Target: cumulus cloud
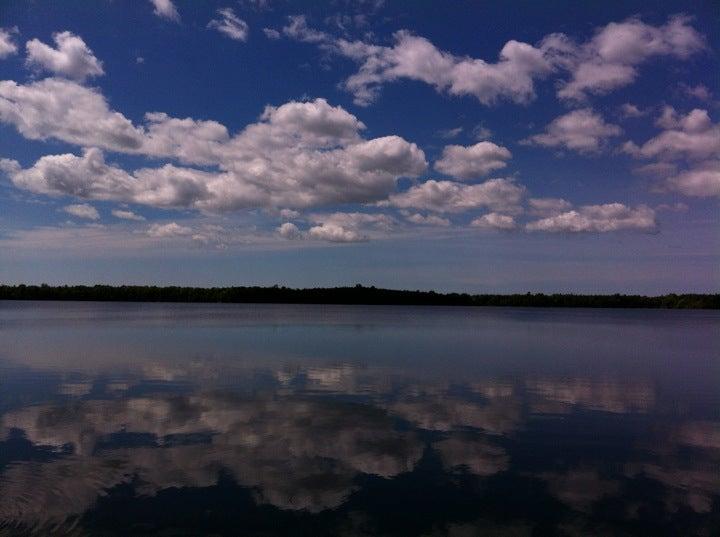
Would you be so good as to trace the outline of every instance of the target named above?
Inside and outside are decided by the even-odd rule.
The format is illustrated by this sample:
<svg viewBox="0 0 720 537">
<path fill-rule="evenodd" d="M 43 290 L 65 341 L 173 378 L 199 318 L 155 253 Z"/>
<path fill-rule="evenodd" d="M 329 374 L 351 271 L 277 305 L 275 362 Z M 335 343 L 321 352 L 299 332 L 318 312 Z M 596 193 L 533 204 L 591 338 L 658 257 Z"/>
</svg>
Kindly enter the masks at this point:
<svg viewBox="0 0 720 537">
<path fill-rule="evenodd" d="M 383 84 L 403 79 L 421 81 L 434 87 L 437 91 L 455 95 L 471 95 L 487 106 L 502 99 L 524 104 L 535 97 L 534 80 L 548 74 L 553 68 L 544 56 L 543 51 L 528 44 L 511 40 L 499 51 L 497 63 L 490 63 L 481 59 L 455 55 L 439 49 L 427 39 L 413 34 L 407 30 L 400 30 L 393 35 L 394 42 L 393 46 L 383 46 L 337 38 L 309 27 L 304 16 L 294 16 L 283 29 L 284 35 L 304 42 L 317 44 L 324 49 L 348 58 L 359 64 L 359 70 L 344 82 L 344 87 L 353 94 L 356 105 L 368 105 L 377 98 Z"/>
<path fill-rule="evenodd" d="M 27 58 L 26 62 L 31 67 L 48 71 L 52 73 L 83 81 L 88 78 L 103 75 L 102 63 L 97 59 L 82 38 L 68 31 L 53 33 L 53 40 L 56 45 L 56 49 L 36 39 L 31 40 L 26 43 Z"/>
<path fill-rule="evenodd" d="M 180 16 L 172 0 L 149 0 L 154 7 L 154 14 L 159 17 L 167 19 L 176 22 L 180 22 Z"/>
<path fill-rule="evenodd" d="M 703 84 L 699 84 L 695 86 L 691 86 L 686 84 L 681 84 L 681 87 L 686 95 L 693 98 L 703 101 L 710 101 L 713 95 L 709 88 Z"/>
<path fill-rule="evenodd" d="M 564 36 L 554 38 L 559 45 L 558 50 L 563 53 L 563 60 L 571 74 L 570 79 L 558 90 L 558 96 L 563 99 L 582 100 L 589 94 L 603 95 L 634 82 L 638 75 L 638 66 L 652 58 L 669 57 L 684 60 L 706 48 L 704 38 L 690 24 L 691 19 L 687 16 L 679 15 L 670 18 L 667 23 L 661 26 L 651 26 L 634 17 L 618 23 L 613 22 L 597 30 L 594 36 L 584 44 L 577 45 Z"/>
<path fill-rule="evenodd" d="M 493 134 L 492 130 L 486 127 L 481 123 L 477 125 L 472 129 L 472 135 L 475 140 L 480 141 L 489 139 Z"/>
<path fill-rule="evenodd" d="M 504 168 L 511 157 L 511 152 L 506 148 L 487 141 L 483 141 L 471 146 L 450 145 L 445 147 L 441 157 L 434 165 L 436 170 L 457 179 L 466 180 L 481 177 L 495 170 Z"/>
<path fill-rule="evenodd" d="M 643 205 L 633 208 L 620 203 L 612 203 L 601 205 L 589 205 L 531 222 L 526 225 L 526 229 L 530 231 L 561 232 L 609 232 L 623 230 L 635 230 L 651 232 L 656 230 L 655 210 Z"/>
<path fill-rule="evenodd" d="M 300 212 L 290 209 L 284 208 L 279 211 L 279 214 L 281 218 L 286 219 L 291 219 L 296 218 L 300 216 Z"/>
<path fill-rule="evenodd" d="M 529 198 L 528 203 L 532 215 L 543 217 L 551 216 L 565 212 L 571 208 L 572 204 L 566 200 L 561 198 Z"/>
<path fill-rule="evenodd" d="M 715 159 L 702 162 L 689 169 L 668 178 L 665 182 L 665 186 L 670 190 L 676 191 L 687 196 L 703 197 L 720 196 L 720 160 Z"/>
<path fill-rule="evenodd" d="M 679 114 L 673 107 L 665 106 L 655 124 L 664 130 L 640 146 L 630 140 L 624 144 L 623 151 L 637 158 L 655 159 L 655 162 L 639 167 L 636 171 L 654 176 L 660 180 L 660 188 L 678 192 L 688 196 L 707 197 L 720 195 L 720 124 L 713 123 L 707 111 L 702 109 L 694 109 L 686 115 Z"/>
<path fill-rule="evenodd" d="M 631 142 L 623 146 L 626 152 L 638 157 L 647 158 L 657 158 L 665 161 L 679 159 L 684 159 L 698 160 L 710 158 L 720 154 L 720 124 L 713 123 L 707 111 L 702 109 L 695 109 L 683 116 L 678 114 L 672 107 L 665 107 L 656 124 L 665 129 L 662 133 L 639 146 Z"/>
<path fill-rule="evenodd" d="M 117 209 L 111 210 L 111 214 L 117 218 L 127 220 L 139 221 L 143 221 L 146 219 L 141 215 L 139 215 L 129 210 Z"/>
<path fill-rule="evenodd" d="M 272 28 L 268 28 L 266 27 L 262 29 L 263 32 L 267 38 L 273 40 L 277 40 L 281 38 L 281 33 L 277 30 Z"/>
<path fill-rule="evenodd" d="M 621 134 L 622 130 L 619 126 L 605 122 L 601 115 L 588 108 L 584 108 L 572 111 L 553 120 L 546 128 L 544 133 L 533 135 L 521 143 L 540 145 L 546 147 L 555 147 L 564 148 L 582 153 L 592 153 L 600 151 L 605 144 L 608 138 Z"/>
<path fill-rule="evenodd" d="M 320 225 L 311 227 L 308 233 L 311 238 L 325 241 L 343 243 L 356 242 L 360 242 L 368 240 L 366 236 L 361 235 L 355 231 L 346 229 L 339 225 L 332 223 L 324 223 Z"/>
<path fill-rule="evenodd" d="M 147 233 L 150 237 L 161 238 L 184 237 L 194 234 L 192 228 L 180 225 L 174 222 L 164 224 L 154 223 L 148 228 Z"/>
<path fill-rule="evenodd" d="M 95 146 L 114 151 L 125 152 L 139 152 L 144 142 L 144 132 L 121 114 L 110 110 L 106 99 L 95 90 L 84 87 L 71 81 L 57 78 L 50 78 L 24 85 L 8 80 L 0 82 L 0 121 L 14 126 L 25 138 L 36 140 L 54 139 L 82 146 Z"/>
<path fill-rule="evenodd" d="M 96 208 L 88 204 L 73 204 L 63 207 L 63 211 L 69 214 L 78 218 L 93 220 L 98 220 L 100 216 Z"/>
<path fill-rule="evenodd" d="M 455 138 L 463 132 L 464 128 L 461 126 L 454 128 L 442 129 L 436 132 L 436 136 L 443 139 L 450 139 Z"/>
<path fill-rule="evenodd" d="M 511 230 L 516 228 L 516 223 L 513 216 L 500 214 L 493 212 L 481 216 L 471 221 L 470 225 L 474 227 L 486 229 Z"/>
<path fill-rule="evenodd" d="M 323 99 L 267 107 L 258 120 L 233 136 L 219 122 L 174 118 L 158 112 L 145 114 L 145 125 L 136 126 L 121 114 L 111 110 L 103 96 L 96 91 L 66 80 L 52 78 L 26 85 L 5 81 L 0 82 L 0 121 L 13 125 L 28 139 L 52 139 L 118 152 L 176 159 L 185 164 L 216 166 L 219 170 L 205 171 L 168 164 L 160 168 L 144 168 L 131 173 L 105 163 L 101 152 L 95 148 L 81 157 L 67 154 L 44 157 L 27 170 L 15 172 L 15 185 L 40 193 L 73 195 L 90 199 L 106 199 L 169 207 L 186 207 L 210 211 L 223 211 L 257 207 L 268 208 L 302 208 L 336 203 L 371 202 L 388 197 L 399 177 L 414 177 L 424 172 L 427 166 L 423 150 L 396 135 L 366 140 L 360 136 L 366 125 L 341 107 L 333 107 Z"/>
<path fill-rule="evenodd" d="M 221 19 L 212 19 L 208 25 L 208 28 L 215 29 L 224 34 L 231 39 L 245 42 L 248 38 L 249 31 L 249 27 L 247 23 L 236 15 L 232 8 L 222 8 L 217 10 L 218 15 L 220 15 Z"/>
<path fill-rule="evenodd" d="M 17 53 L 18 48 L 14 41 L 13 34 L 17 33 L 17 28 L 0 28 L 0 59 L 3 59 L 9 56 Z"/>
<path fill-rule="evenodd" d="M 452 225 L 449 219 L 441 217 L 437 215 L 425 215 L 418 213 L 410 213 L 405 215 L 405 219 L 410 222 L 419 225 L 446 227 Z"/>
<path fill-rule="evenodd" d="M 597 30 L 594 36 L 584 43 L 578 43 L 563 33 L 549 34 L 534 46 L 511 39 L 502 48 L 495 63 L 467 56 L 460 56 L 441 50 L 425 38 L 402 29 L 393 35 L 394 45 L 384 46 L 364 41 L 351 41 L 311 28 L 304 15 L 291 17 L 282 32 L 289 38 L 316 45 L 326 52 L 348 58 L 359 65 L 358 71 L 343 82 L 343 86 L 352 94 L 357 105 L 368 105 L 377 99 L 383 85 L 403 79 L 419 81 L 433 86 L 437 91 L 453 95 L 471 95 L 484 105 L 491 105 L 501 100 L 524 104 L 535 98 L 535 81 L 553 74 L 569 73 L 569 80 L 563 82 L 558 92 L 559 98 L 581 100 L 589 94 L 604 94 L 631 83 L 637 78 L 639 65 L 653 58 L 668 57 L 684 60 L 706 48 L 703 36 L 690 25 L 690 18 L 682 15 L 671 17 L 666 24 L 659 26 L 648 25 L 637 18 L 611 23 Z"/>
<path fill-rule="evenodd" d="M 647 111 L 643 111 L 637 106 L 631 103 L 624 103 L 620 108 L 620 112 L 624 118 L 634 118 L 641 117 L 647 114 Z"/>
<path fill-rule="evenodd" d="M 295 240 L 303 238 L 303 234 L 295 224 L 288 222 L 284 222 L 286 223 L 281 224 L 277 229 L 278 234 L 282 237 L 289 240 Z"/>
<path fill-rule="evenodd" d="M 360 242 L 369 240 L 374 237 L 385 235 L 398 224 L 394 217 L 381 213 L 340 212 L 325 214 L 312 214 L 308 216 L 309 220 L 317 225 L 310 228 L 307 234 L 310 238 L 332 242 Z"/>
<path fill-rule="evenodd" d="M 520 203 L 525 193 L 524 187 L 517 185 L 511 179 L 499 178 L 489 180 L 479 184 L 470 185 L 449 181 L 430 180 L 412 187 L 406 191 L 390 195 L 388 201 L 382 204 L 404 209 L 415 209 L 426 210 L 441 213 L 456 213 L 484 207 L 498 211 L 513 213 L 517 213 L 521 211 Z"/>
</svg>

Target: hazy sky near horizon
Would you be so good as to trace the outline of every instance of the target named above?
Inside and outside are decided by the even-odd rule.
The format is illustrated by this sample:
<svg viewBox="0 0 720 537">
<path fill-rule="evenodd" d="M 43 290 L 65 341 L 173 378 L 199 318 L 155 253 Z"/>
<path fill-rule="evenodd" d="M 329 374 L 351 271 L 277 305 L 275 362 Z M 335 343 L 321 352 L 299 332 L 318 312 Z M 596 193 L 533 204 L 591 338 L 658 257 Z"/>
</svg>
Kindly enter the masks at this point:
<svg viewBox="0 0 720 537">
<path fill-rule="evenodd" d="M 324 3 L 257 0 L 190 2 L 176 0 L 0 2 L 0 282 L 327 286 L 359 283 L 389 287 L 488 292 L 539 291 L 624 292 L 717 291 L 720 280 L 720 12 L 717 2 L 396 2 L 377 0 L 337 0 Z"/>
</svg>

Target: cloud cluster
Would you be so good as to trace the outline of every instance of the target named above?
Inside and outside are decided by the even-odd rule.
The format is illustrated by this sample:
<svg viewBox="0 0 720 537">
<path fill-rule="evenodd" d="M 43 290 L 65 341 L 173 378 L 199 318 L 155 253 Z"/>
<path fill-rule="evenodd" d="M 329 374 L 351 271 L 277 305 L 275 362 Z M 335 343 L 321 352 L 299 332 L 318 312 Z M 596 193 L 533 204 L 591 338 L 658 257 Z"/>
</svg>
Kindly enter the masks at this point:
<svg viewBox="0 0 720 537">
<path fill-rule="evenodd" d="M 180 17 L 178 12 L 172 0 L 149 0 L 154 8 L 154 14 L 159 17 L 164 18 L 176 22 L 180 22 Z"/>
<path fill-rule="evenodd" d="M 361 137 L 364 124 L 341 107 L 333 107 L 323 99 L 305 102 L 292 101 L 278 107 L 268 106 L 258 120 L 233 136 L 218 122 L 173 118 L 161 113 L 147 113 L 145 125 L 137 126 L 120 113 L 111 110 L 103 96 L 96 91 L 67 80 L 52 78 L 24 85 L 9 81 L 0 81 L 0 121 L 13 125 L 28 139 L 56 139 L 73 144 L 92 147 L 81 156 L 69 154 L 44 156 L 27 170 L 15 170 L 10 177 L 16 185 L 38 193 L 138 203 L 163 207 L 184 207 L 213 212 L 250 208 L 304 208 L 338 203 L 369 202 L 382 199 L 392 192 L 399 177 L 414 177 L 424 172 L 427 166 L 423 150 L 396 135 L 366 140 Z M 142 168 L 130 173 L 105 162 L 101 149 L 153 157 L 175 159 L 185 164 L 215 166 L 218 170 L 210 171 L 167 164 L 158 168 Z"/>
<path fill-rule="evenodd" d="M 26 43 L 27 56 L 26 61 L 28 66 L 78 80 L 83 81 L 88 78 L 103 75 L 104 71 L 101 63 L 81 38 L 68 31 L 53 33 L 53 40 L 56 45 L 56 49 L 36 39 L 32 39 Z"/>
<path fill-rule="evenodd" d="M 478 178 L 498 169 L 504 168 L 512 155 L 508 149 L 488 141 L 483 141 L 468 147 L 457 145 L 450 145 L 445 147 L 441 158 L 435 162 L 434 168 L 442 173 L 461 180 L 466 180 Z"/>
<path fill-rule="evenodd" d="M 623 147 L 625 152 L 637 158 L 654 159 L 653 163 L 641 167 L 639 171 L 663 178 L 664 187 L 688 196 L 707 197 L 720 195 L 720 124 L 713 123 L 707 111 L 702 109 L 694 109 L 685 115 L 678 114 L 674 108 L 666 106 L 655 124 L 664 131 L 639 146 L 633 142 L 627 142 Z"/>
<path fill-rule="evenodd" d="M 569 210 L 572 206 L 572 204 L 566 200 L 561 198 L 530 198 L 528 201 L 530 211 L 533 215 L 543 217 L 552 216 Z"/>
<path fill-rule="evenodd" d="M 304 16 L 294 16 L 283 29 L 284 35 L 304 42 L 317 44 L 327 50 L 351 59 L 360 65 L 359 70 L 344 82 L 344 87 L 353 94 L 356 105 L 367 105 L 376 100 L 383 84 L 403 79 L 420 81 L 432 85 L 437 91 L 455 95 L 472 95 L 484 104 L 489 105 L 503 99 L 519 103 L 525 103 L 535 98 L 534 79 L 549 74 L 553 66 L 544 56 L 543 51 L 525 43 L 510 41 L 502 48 L 495 63 L 490 63 L 480 59 L 454 55 L 439 49 L 427 39 L 413 34 L 406 30 L 400 30 L 393 35 L 394 43 L 391 47 L 337 38 L 309 27 Z"/>
<path fill-rule="evenodd" d="M 115 209 L 111 211 L 112 215 L 119 219 L 137 221 L 143 221 L 146 219 L 141 215 L 139 215 L 134 212 L 129 210 L 119 209 Z"/>
<path fill-rule="evenodd" d="M 153 223 L 148 229 L 147 234 L 152 237 L 159 238 L 165 238 L 191 236 L 193 232 L 190 227 L 180 225 L 175 222 L 165 223 L 167 224 Z"/>
<path fill-rule="evenodd" d="M 706 45 L 703 37 L 690 24 L 691 20 L 688 16 L 678 15 L 670 18 L 666 24 L 659 26 L 654 26 L 644 23 L 638 18 L 631 18 L 619 23 L 613 22 L 597 30 L 594 36 L 584 44 L 577 45 L 564 36 L 555 36 L 559 51 L 563 53 L 563 60 L 571 74 L 570 78 L 558 92 L 558 96 L 563 99 L 582 100 L 589 94 L 601 95 L 634 82 L 638 75 L 638 66 L 653 58 L 666 57 L 684 60 L 705 49 Z"/>
<path fill-rule="evenodd" d="M 574 110 L 555 119 L 547 126 L 544 133 L 531 136 L 521 143 L 532 144 L 543 146 L 563 148 L 583 153 L 594 153 L 600 151 L 610 137 L 617 136 L 622 133 L 622 129 L 617 125 L 606 123 L 601 115 L 588 108 Z"/>
<path fill-rule="evenodd" d="M 92 206 L 88 204 L 72 204 L 67 206 L 63 207 L 63 211 L 69 214 L 78 218 L 93 220 L 98 220 L 100 216 L 97 210 Z"/>
<path fill-rule="evenodd" d="M 611 23 L 597 30 L 592 38 L 582 44 L 561 33 L 550 34 L 534 46 L 511 39 L 502 48 L 495 63 L 467 56 L 458 56 L 440 49 L 427 39 L 403 29 L 393 35 L 394 45 L 384 46 L 359 40 L 349 41 L 309 27 L 304 16 L 292 16 L 282 32 L 288 37 L 318 46 L 325 51 L 351 59 L 359 65 L 358 71 L 345 80 L 343 85 L 354 97 L 356 104 L 367 105 L 376 100 L 384 84 L 404 79 L 420 81 L 450 95 L 470 95 L 486 106 L 502 100 L 523 104 L 535 99 L 535 81 L 552 75 L 561 76 L 566 72 L 569 78 L 560 82 L 558 97 L 562 99 L 583 100 L 590 94 L 604 94 L 633 82 L 638 75 L 638 67 L 652 58 L 667 57 L 684 60 L 706 48 L 704 38 L 690 25 L 690 17 L 679 15 L 670 18 L 665 25 L 657 26 L 649 25 L 636 18 Z"/>
<path fill-rule="evenodd" d="M 486 140 L 469 146 L 447 145 L 433 168 L 457 181 L 429 179 L 397 192 L 398 179 L 420 177 L 429 167 L 422 149 L 396 135 L 367 139 L 362 136 L 366 126 L 353 114 L 320 98 L 266 107 L 255 122 L 232 134 L 226 126 L 214 120 L 172 117 L 162 112 L 147 112 L 139 123 L 112 109 L 102 93 L 79 82 L 103 74 L 102 65 L 81 38 L 69 32 L 54 33 L 55 49 L 35 39 L 27 43 L 27 63 L 60 75 L 23 84 L 8 80 L 0 82 L 0 123 L 14 126 L 21 135 L 30 140 L 56 140 L 82 147 L 82 153 L 47 154 L 28 167 L 7 159 L 0 161 L 0 167 L 16 187 L 39 194 L 216 213 L 254 208 L 282 216 L 283 222 L 276 230 L 280 238 L 349 242 L 364 241 L 411 224 L 442 227 L 452 225 L 445 215 L 482 210 L 469 224 L 484 229 L 605 232 L 622 229 L 655 230 L 654 212 L 645 206 L 631 208 L 618 203 L 574 208 L 563 199 L 528 199 L 529 213 L 540 219 L 525 225 L 517 220 L 525 211 L 526 188 L 510 178 L 494 178 L 475 184 L 464 184 L 506 167 L 513 154 L 506 148 Z M 590 45 L 577 46 L 564 36 L 553 34 L 536 46 L 511 41 L 502 49 L 498 63 L 457 56 L 436 49 L 428 40 L 403 31 L 396 33 L 394 46 L 386 47 L 348 41 L 308 27 L 303 17 L 294 17 L 282 31 L 288 36 L 354 59 L 362 66 L 345 84 L 363 104 L 371 101 L 384 82 L 405 78 L 422 80 L 449 94 L 472 94 L 487 105 L 501 98 L 523 103 L 534 96 L 533 79 L 561 69 L 569 69 L 581 48 L 595 47 L 605 59 L 615 57 L 601 37 L 610 25 L 597 33 Z M 718 128 L 704 110 L 694 110 L 685 117 L 667 108 L 657 124 L 666 130 L 642 146 L 627 143 L 624 150 L 644 158 L 693 160 L 692 166 L 667 178 L 667 187 L 697 195 L 716 195 L 718 188 Z M 608 139 L 621 133 L 619 126 L 608 123 L 591 108 L 580 108 L 553 120 L 543 133 L 529 137 L 525 143 L 592 153 L 604 149 Z M 678 50 L 667 54 L 685 57 L 703 48 L 686 35 L 694 34 L 686 19 L 677 18 L 649 32 L 663 43 L 672 41 Z M 221 243 L 220 232 L 167 223 L 154 223 L 145 231 L 150 238 L 189 238 L 205 243 Z M 402 218 L 381 213 L 343 212 L 310 214 L 296 223 L 300 210 L 347 204 L 363 204 L 398 209 Z M 247 39 L 247 25 L 227 7 L 208 26 L 238 40 Z M 106 152 L 137 155 L 163 162 L 128 170 L 106 158 Z M 70 213 L 81 218 L 98 219 L 91 205 L 79 204 Z M 173 3 L 154 1 L 158 14 L 173 19 Z M 118 219 L 140 221 L 144 218 L 129 210 L 117 209 L 111 212 Z M 636 62 L 667 52 L 656 43 L 657 53 L 633 53 Z M 637 115 L 638 109 L 626 104 L 625 115 Z M 669 27 L 679 36 L 665 37 Z M 638 23 L 635 19 L 612 27 Z"/>
<path fill-rule="evenodd" d="M 654 210 L 644 205 L 633 208 L 620 203 L 612 203 L 600 205 L 587 205 L 528 223 L 525 228 L 529 231 L 562 232 L 610 232 L 624 230 L 633 230 L 649 232 L 655 231 L 657 227 Z"/>
<path fill-rule="evenodd" d="M 13 39 L 13 34 L 17 32 L 17 28 L 13 28 L 9 29 L 5 28 L 0 28 L 0 59 L 3 59 L 9 56 L 17 53 L 18 48 Z"/>
<path fill-rule="evenodd" d="M 473 220 L 470 225 L 477 228 L 501 230 L 511 230 L 516 228 L 516 223 L 513 216 L 500 214 L 493 212 L 481 216 Z"/>
<path fill-rule="evenodd" d="M 432 214 L 428 215 L 424 215 L 419 213 L 412 213 L 408 211 L 403 211 L 405 213 L 405 218 L 407 221 L 417 225 L 435 226 L 442 227 L 446 227 L 452 225 L 449 219 Z"/>
<path fill-rule="evenodd" d="M 306 232 L 299 229 L 294 223 L 286 222 L 280 225 L 277 229 L 278 234 L 282 237 L 289 240 L 308 239 L 339 243 L 363 242 L 369 240 L 372 235 L 384 234 L 392 230 L 398 225 L 394 217 L 381 213 L 341 212 L 334 213 L 322 214 L 315 213 L 308 216 L 308 220 L 313 224 Z"/>
<path fill-rule="evenodd" d="M 499 178 L 489 180 L 478 184 L 468 185 L 451 181 L 430 180 L 414 186 L 403 192 L 390 195 L 388 200 L 382 204 L 404 209 L 414 209 L 425 210 L 440 213 L 457 213 L 480 208 L 486 208 L 511 214 L 521 212 L 520 204 L 526 190 L 511 179 Z"/>
<path fill-rule="evenodd" d="M 220 19 L 212 19 L 208 25 L 208 28 L 214 29 L 222 33 L 231 39 L 244 42 L 248 40 L 249 28 L 248 24 L 237 16 L 232 8 L 222 8 L 217 10 L 218 15 L 220 15 Z"/>
</svg>

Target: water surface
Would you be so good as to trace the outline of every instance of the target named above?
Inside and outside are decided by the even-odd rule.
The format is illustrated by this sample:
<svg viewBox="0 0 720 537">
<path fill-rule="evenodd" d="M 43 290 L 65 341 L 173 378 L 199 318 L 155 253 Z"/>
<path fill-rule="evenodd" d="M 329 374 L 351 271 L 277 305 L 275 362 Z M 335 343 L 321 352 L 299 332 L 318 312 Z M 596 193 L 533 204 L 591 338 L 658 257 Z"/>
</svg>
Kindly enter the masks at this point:
<svg viewBox="0 0 720 537">
<path fill-rule="evenodd" d="M 0 302 L 0 535 L 48 534 L 95 535 L 453 535 L 720 535 L 720 312 L 692 311 L 265 305 L 222 305 Z"/>
</svg>

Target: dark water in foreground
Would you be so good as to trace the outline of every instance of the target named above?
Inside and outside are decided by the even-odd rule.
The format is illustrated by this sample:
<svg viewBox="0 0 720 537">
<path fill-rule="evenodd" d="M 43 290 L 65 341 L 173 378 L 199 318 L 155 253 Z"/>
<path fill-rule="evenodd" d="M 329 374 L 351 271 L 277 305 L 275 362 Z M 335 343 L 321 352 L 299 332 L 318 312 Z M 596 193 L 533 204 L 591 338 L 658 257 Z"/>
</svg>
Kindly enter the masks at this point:
<svg viewBox="0 0 720 537">
<path fill-rule="evenodd" d="M 250 305 L 188 305 L 0 302 L 0 535 L 46 534 L 99 535 L 404 535 L 449 536 L 502 535 L 720 535 L 720 312 L 694 311 L 569 310 Z"/>
</svg>

